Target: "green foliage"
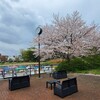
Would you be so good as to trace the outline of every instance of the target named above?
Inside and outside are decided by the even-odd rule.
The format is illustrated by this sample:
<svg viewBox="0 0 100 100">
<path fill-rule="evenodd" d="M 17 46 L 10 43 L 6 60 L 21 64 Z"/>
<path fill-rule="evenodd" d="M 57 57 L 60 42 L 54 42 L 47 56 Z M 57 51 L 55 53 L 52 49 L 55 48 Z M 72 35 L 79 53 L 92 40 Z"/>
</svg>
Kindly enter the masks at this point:
<svg viewBox="0 0 100 100">
<path fill-rule="evenodd" d="M 57 66 L 55 70 L 59 71 L 62 70 L 67 70 L 68 71 L 69 70 L 69 66 L 67 61 L 65 61 L 61 62 L 59 65 L 58 63 L 58 68 Z"/>
<path fill-rule="evenodd" d="M 6 62 L 1 61 L 3 62 L 0 62 L 0 65 L 2 65 Z"/>
<path fill-rule="evenodd" d="M 29 49 L 27 50 L 23 50 L 21 51 L 22 59 L 26 62 L 37 61 L 37 57 L 35 56 L 33 51 Z"/>
<path fill-rule="evenodd" d="M 98 68 L 100 67 L 100 55 L 90 55 L 87 57 L 83 57 L 82 59 L 86 62 L 88 63 L 89 68 L 93 69 Z"/>
<path fill-rule="evenodd" d="M 52 65 L 52 63 L 48 61 L 44 62 L 42 62 L 42 65 L 45 66 Z"/>
<path fill-rule="evenodd" d="M 60 63 L 56 69 L 57 70 L 65 70 L 73 72 L 82 71 L 84 71 L 94 69 L 100 68 L 100 55 L 91 55 L 87 57 L 79 57 L 71 59 L 69 63 L 67 60 Z"/>
</svg>

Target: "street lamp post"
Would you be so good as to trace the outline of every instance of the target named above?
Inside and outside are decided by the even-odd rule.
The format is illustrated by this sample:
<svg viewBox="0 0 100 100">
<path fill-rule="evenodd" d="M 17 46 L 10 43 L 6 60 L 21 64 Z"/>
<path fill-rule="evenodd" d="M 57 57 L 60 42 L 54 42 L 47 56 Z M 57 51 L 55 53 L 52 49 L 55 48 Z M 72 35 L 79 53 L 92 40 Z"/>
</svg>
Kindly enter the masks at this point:
<svg viewBox="0 0 100 100">
<path fill-rule="evenodd" d="M 39 70 L 39 79 L 41 77 L 40 74 L 40 36 L 42 32 L 42 28 L 41 27 L 37 27 L 36 32 L 37 30 L 38 38 L 38 58 Z"/>
</svg>

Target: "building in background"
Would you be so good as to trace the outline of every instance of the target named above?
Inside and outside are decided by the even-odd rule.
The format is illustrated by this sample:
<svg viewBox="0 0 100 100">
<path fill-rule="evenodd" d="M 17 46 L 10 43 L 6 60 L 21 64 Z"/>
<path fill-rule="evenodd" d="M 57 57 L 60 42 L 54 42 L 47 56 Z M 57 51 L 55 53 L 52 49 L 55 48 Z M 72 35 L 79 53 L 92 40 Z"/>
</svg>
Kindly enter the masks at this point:
<svg viewBox="0 0 100 100">
<path fill-rule="evenodd" d="M 0 54 L 0 62 L 7 62 L 8 58 L 8 56 Z"/>
</svg>

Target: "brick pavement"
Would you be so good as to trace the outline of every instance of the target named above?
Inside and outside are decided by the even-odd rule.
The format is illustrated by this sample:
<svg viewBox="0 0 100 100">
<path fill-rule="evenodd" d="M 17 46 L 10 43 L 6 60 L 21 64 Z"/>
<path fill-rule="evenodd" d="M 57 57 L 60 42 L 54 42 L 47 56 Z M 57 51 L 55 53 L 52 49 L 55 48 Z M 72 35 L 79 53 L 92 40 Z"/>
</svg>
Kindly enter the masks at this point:
<svg viewBox="0 0 100 100">
<path fill-rule="evenodd" d="M 90 76 L 86 76 L 82 75 L 77 77 L 78 81 L 78 86 L 79 92 L 73 94 L 64 98 L 63 99 L 53 94 L 53 90 L 49 89 L 51 88 L 46 88 L 46 81 L 51 79 L 53 78 L 51 78 L 47 75 L 48 76 L 44 75 L 43 74 L 43 78 L 39 79 L 37 77 L 33 76 L 32 75 L 30 82 L 31 80 L 31 86 L 26 88 L 20 89 L 14 91 L 10 91 L 8 88 L 8 80 L 3 80 L 1 81 L 0 79 L 0 100 L 100 100 L 100 77 Z"/>
</svg>

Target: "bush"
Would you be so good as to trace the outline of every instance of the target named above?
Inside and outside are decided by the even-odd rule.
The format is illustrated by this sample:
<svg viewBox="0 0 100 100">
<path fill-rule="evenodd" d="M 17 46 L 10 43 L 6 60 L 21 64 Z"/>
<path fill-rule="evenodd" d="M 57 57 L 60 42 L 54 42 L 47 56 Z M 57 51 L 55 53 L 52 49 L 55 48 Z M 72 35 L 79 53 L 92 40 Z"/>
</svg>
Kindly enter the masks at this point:
<svg viewBox="0 0 100 100">
<path fill-rule="evenodd" d="M 56 69 L 57 71 L 60 70 L 67 70 L 69 73 L 69 71 L 74 72 L 78 70 L 83 70 L 87 69 L 85 62 L 84 61 L 83 62 L 81 58 L 73 58 L 75 59 L 71 59 L 70 62 L 66 61 L 61 62 Z"/>
<path fill-rule="evenodd" d="M 100 68 L 100 55 L 90 55 L 87 57 L 82 58 L 84 61 L 88 63 L 89 67 L 89 69 L 91 69 Z"/>
<path fill-rule="evenodd" d="M 68 70 L 68 66 L 69 68 L 68 63 L 67 61 L 64 61 L 59 64 L 58 65 L 55 69 L 57 71 L 64 70 Z"/>
<path fill-rule="evenodd" d="M 69 72 L 74 72 L 84 70 L 82 71 L 86 70 L 90 70 L 93 69 L 100 68 L 100 55 L 91 55 L 93 56 L 83 57 L 79 57 L 71 59 L 69 63 L 67 60 L 60 63 L 56 69 L 57 71 L 61 70 L 65 70 Z"/>
</svg>

